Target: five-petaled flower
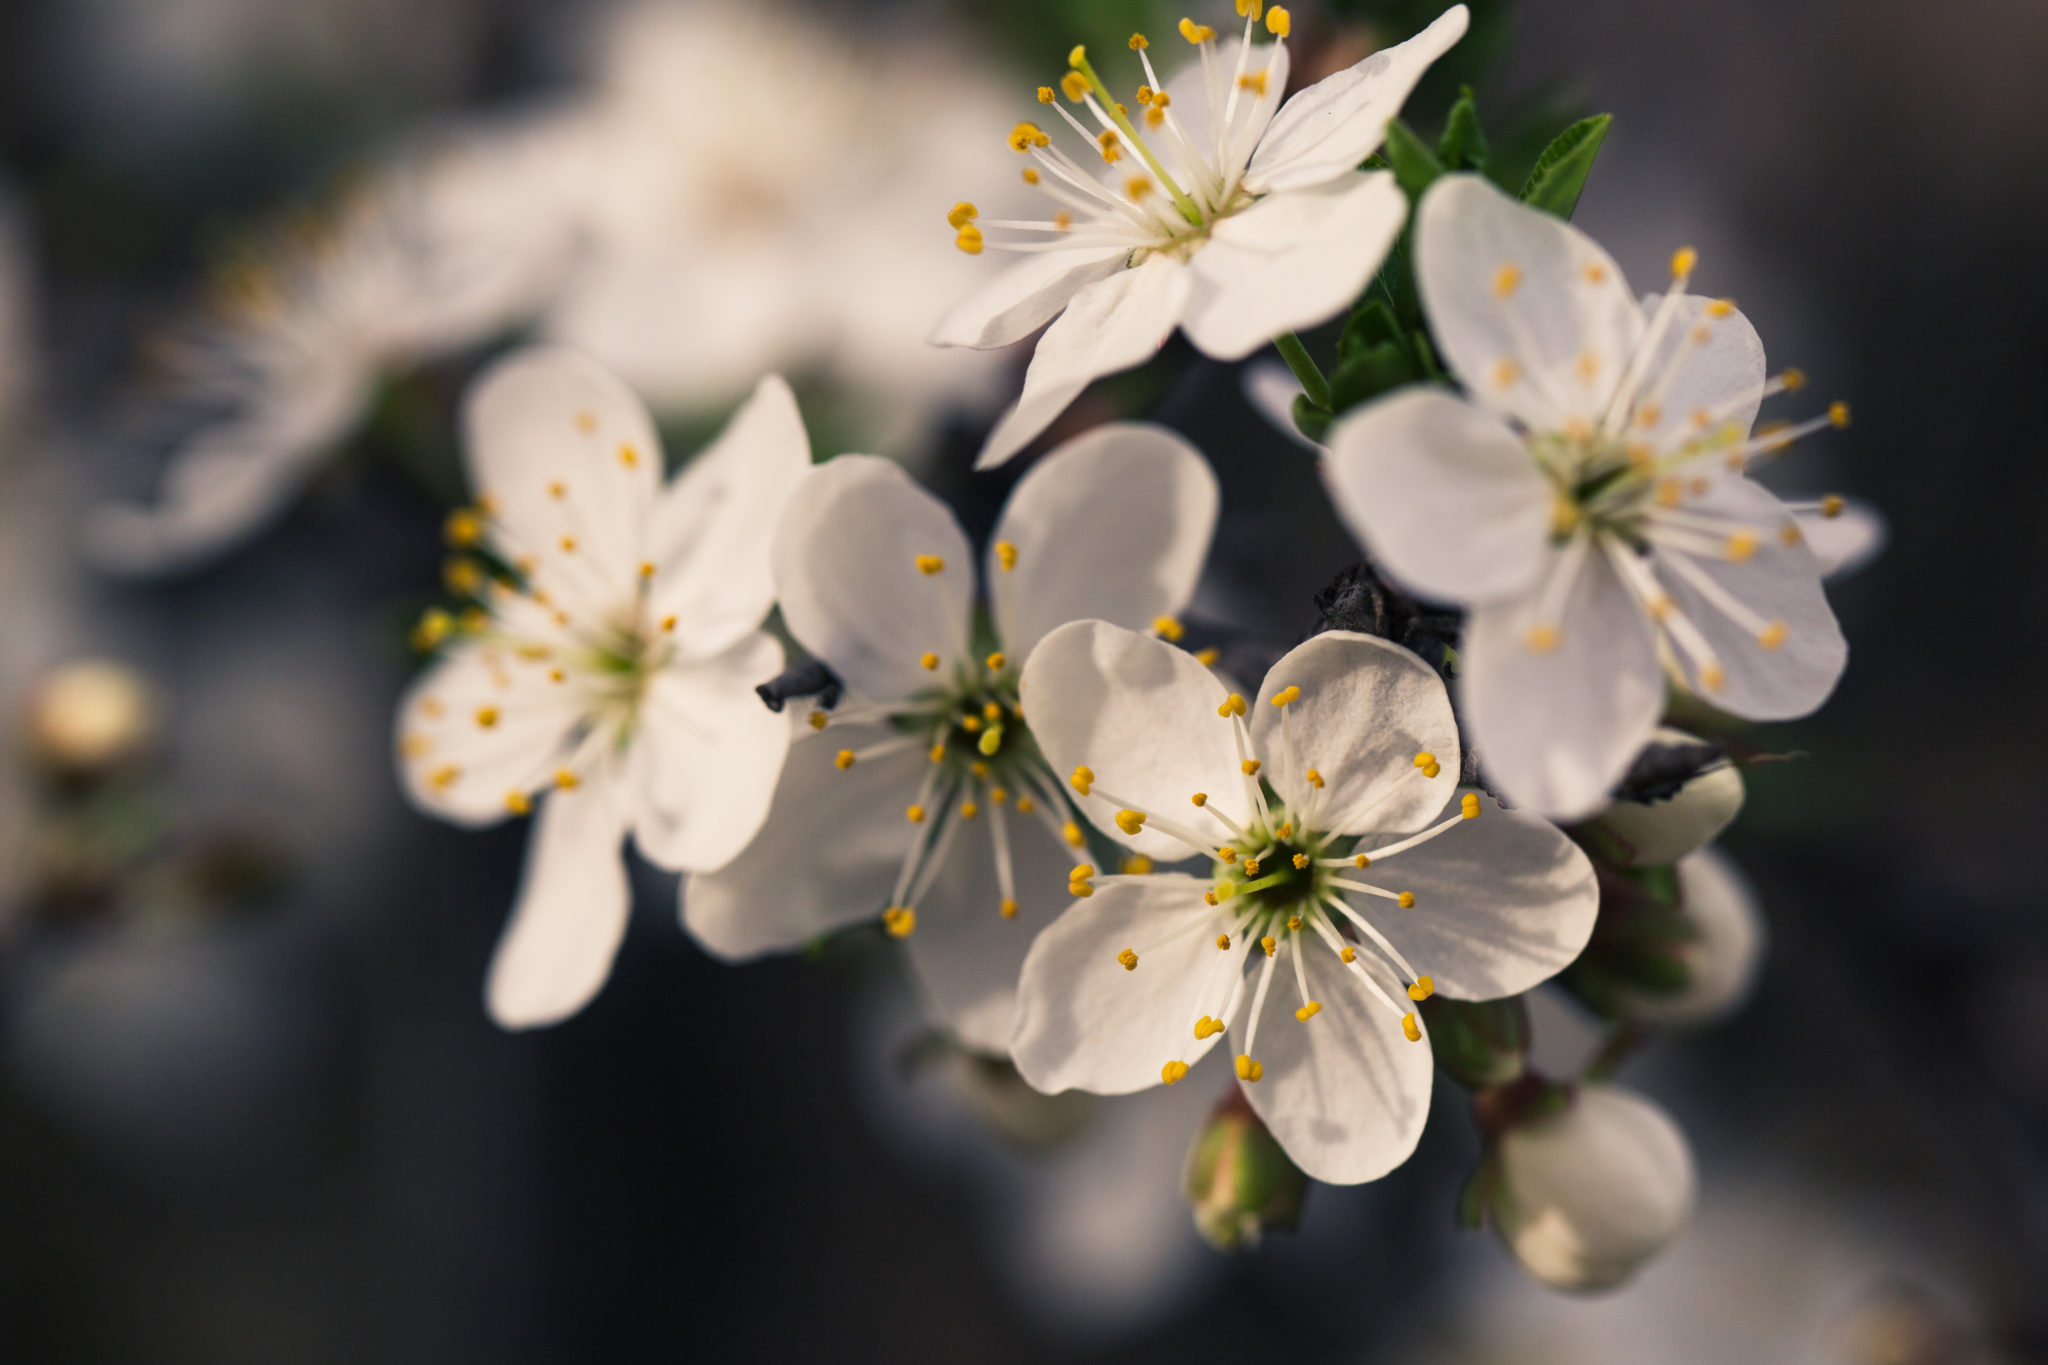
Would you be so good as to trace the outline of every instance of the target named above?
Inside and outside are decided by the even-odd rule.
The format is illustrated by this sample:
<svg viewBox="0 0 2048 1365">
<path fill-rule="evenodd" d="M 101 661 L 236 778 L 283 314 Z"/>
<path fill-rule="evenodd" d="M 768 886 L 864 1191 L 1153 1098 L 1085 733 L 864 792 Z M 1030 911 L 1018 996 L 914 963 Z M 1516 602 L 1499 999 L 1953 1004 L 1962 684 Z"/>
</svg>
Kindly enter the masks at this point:
<svg viewBox="0 0 2048 1365">
<path fill-rule="evenodd" d="M 660 441 L 643 406 L 615 377 L 575 352 L 537 348 L 509 357 L 476 383 L 466 406 L 467 457 L 479 504 L 450 518 L 450 540 L 489 554 L 500 571 L 487 576 L 470 562 L 484 605 L 400 705 L 396 727 L 400 769 L 412 800 L 428 812 L 474 827 L 540 809 L 517 902 L 489 971 L 486 993 L 491 1016 L 508 1028 L 553 1023 L 578 1011 L 604 983 L 628 919 L 629 890 L 621 843 L 630 832 L 642 854 L 667 869 L 713 869 L 743 849 L 764 820 L 787 748 L 788 726 L 763 709 L 752 688 L 782 666 L 781 646 L 759 629 L 774 600 L 767 545 L 762 534 L 809 469 L 809 445 L 792 394 L 779 378 L 765 379 L 719 440 L 664 488 Z"/>
<path fill-rule="evenodd" d="M 1825 700 L 1846 664 L 1846 646 L 1821 588 L 1822 568 L 1789 508 L 1744 472 L 1808 432 L 1848 421 L 1843 404 L 1799 425 L 1752 428 L 1761 400 L 1803 383 L 1796 370 L 1767 379 L 1760 339 L 1732 304 L 1687 293 L 1695 253 L 1677 252 L 1670 290 L 1639 305 L 1608 253 L 1572 226 L 1515 202 L 1477 177 L 1456 175 L 1432 185 L 1416 211 L 1418 288 L 1445 359 L 1468 393 L 1464 401 L 1431 387 L 1403 390 L 1344 420 L 1331 435 L 1327 479 L 1340 513 L 1391 574 L 1421 595 L 1470 607 L 1460 655 L 1461 709 L 1487 775 L 1509 799 L 1559 819 L 1594 811 L 1654 729 L 1664 707 L 1666 672 L 1720 709 L 1757 721 L 1799 717 Z"/>
<path fill-rule="evenodd" d="M 987 439 L 980 464 L 1001 464 L 1043 431 L 1095 378 L 1143 363 L 1179 325 L 1198 349 L 1218 359 L 1239 360 L 1279 335 L 1329 319 L 1351 303 L 1379 267 L 1406 219 L 1406 200 L 1387 171 L 1359 171 L 1418 79 L 1467 29 L 1467 9 L 1455 5 L 1424 31 L 1280 102 L 1288 80 L 1288 10 L 1237 0 L 1246 24 L 1242 39 L 1220 44 L 1213 29 L 1184 18 L 1179 32 L 1199 50 L 1200 61 L 1161 83 L 1141 34 L 1130 41 L 1146 72 L 1135 115 L 1112 95 L 1083 49 L 1074 48 L 1061 88 L 1041 87 L 1038 99 L 1068 124 L 1087 149 L 1078 161 L 1035 124 L 1022 122 L 1011 132 L 1010 147 L 1031 160 L 1022 174 L 1059 206 L 1049 220 L 982 220 L 973 203 L 957 204 L 947 218 L 962 250 L 1007 249 L 1028 255 L 942 319 L 933 342 L 984 349 L 1012 344 L 1059 316 L 1039 341 L 1019 400 Z M 1275 41 L 1253 43 L 1259 18 Z M 998 230 L 1019 235 L 999 243 L 985 234 Z"/>
<path fill-rule="evenodd" d="M 1415 1005 L 1434 992 L 1480 1000 L 1523 992 L 1571 963 L 1592 931 L 1598 896 L 1589 860 L 1551 824 L 1458 792 L 1459 735 L 1444 684 L 1419 658 L 1381 639 L 1341 632 L 1318 635 L 1281 658 L 1251 704 L 1182 652 L 1109 624 L 1082 621 L 1053 632 L 1029 658 L 1021 694 L 1048 762 L 1069 773 L 1084 812 L 1111 836 L 1151 859 L 1210 858 L 1209 875 L 1106 876 L 1075 870 L 1069 886 L 1080 900 L 1037 940 L 1022 969 L 1012 1053 L 1023 1076 L 1040 1089 L 1123 1093 L 1178 1080 L 1228 1031 L 1248 1099 L 1298 1166 L 1333 1184 L 1377 1179 L 1408 1157 L 1427 1112 L 1433 1067 Z M 1275 1019 L 1265 1007 L 1283 967 L 1296 1003 Z"/>
<path fill-rule="evenodd" d="M 684 922 L 710 951 L 729 959 L 782 950 L 875 915 L 905 944 L 934 1015 L 971 1047 L 1000 1054 L 1009 1044 L 1017 972 L 1032 937 L 1064 903 L 1065 870 L 1084 857 L 1085 837 L 1018 704 L 1021 661 L 1046 634 L 1075 618 L 1100 617 L 1175 637 L 1213 536 L 1220 494 L 1205 460 L 1183 440 L 1156 426 L 1113 423 L 1055 450 L 1019 482 L 996 525 L 983 570 L 989 613 L 977 619 L 973 553 L 951 512 L 885 459 L 845 455 L 816 469 L 791 500 L 775 537 L 775 578 L 784 619 L 794 638 L 842 677 L 852 695 L 833 712 L 805 716 L 765 828 L 749 849 L 722 871 L 687 879 Z"/>
</svg>

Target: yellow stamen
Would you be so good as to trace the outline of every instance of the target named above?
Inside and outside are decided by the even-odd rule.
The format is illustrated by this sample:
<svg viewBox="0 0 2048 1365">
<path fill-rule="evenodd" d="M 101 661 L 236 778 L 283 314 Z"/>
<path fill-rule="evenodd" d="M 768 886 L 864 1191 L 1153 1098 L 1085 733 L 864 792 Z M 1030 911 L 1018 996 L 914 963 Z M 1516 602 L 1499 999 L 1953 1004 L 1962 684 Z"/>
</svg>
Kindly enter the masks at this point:
<svg viewBox="0 0 2048 1365">
<path fill-rule="evenodd" d="M 1191 798 L 1192 804 L 1199 808 L 1205 806 L 1208 798 L 1206 793 L 1198 792 L 1193 794 Z"/>
<path fill-rule="evenodd" d="M 459 547 L 472 546 L 481 540 L 485 528 L 483 519 L 476 511 L 464 508 L 450 513 L 444 524 L 444 537 L 449 544 Z"/>
<path fill-rule="evenodd" d="M 1263 1075 L 1263 1066 L 1247 1054 L 1240 1054 L 1235 1061 L 1236 1075 L 1242 1080 L 1248 1082 L 1257 1082 Z"/>
<path fill-rule="evenodd" d="M 661 625 L 662 630 L 666 633 L 674 633 L 678 622 L 678 617 L 672 614 L 663 618 Z"/>
<path fill-rule="evenodd" d="M 1062 829 L 1062 835 L 1068 845 L 1075 848 L 1081 848 L 1085 843 L 1085 836 L 1080 826 L 1075 821 L 1066 821 Z M 1023 810 L 1022 801 L 1018 809 Z"/>
<path fill-rule="evenodd" d="M 1310 865 L 1310 860 L 1306 854 L 1298 853 L 1293 856 L 1292 860 L 1294 867 L 1298 870 L 1304 870 Z"/>
<path fill-rule="evenodd" d="M 1414 983 L 1407 987 L 1407 993 L 1410 999 L 1419 1003 L 1429 998 L 1434 994 L 1435 988 L 1433 978 L 1426 975 L 1418 977 Z"/>
<path fill-rule="evenodd" d="M 883 921 L 886 932 L 891 936 L 900 939 L 908 936 L 914 931 L 916 924 L 916 912 L 913 908 L 905 906 L 895 906 L 884 911 Z"/>
<path fill-rule="evenodd" d="M 1121 159 L 1122 154 L 1119 144 L 1119 134 L 1113 129 L 1105 129 L 1097 138 L 1103 160 L 1109 164 L 1114 164 Z"/>
<path fill-rule="evenodd" d="M 621 464 L 628 468 L 636 467 L 640 458 L 637 449 L 630 443 L 622 443 L 619 448 L 618 453 Z"/>
<path fill-rule="evenodd" d="M 1284 708 L 1300 698 L 1301 692 L 1298 686 L 1290 685 L 1274 695 L 1270 700 L 1271 704 L 1277 708 Z"/>
<path fill-rule="evenodd" d="M 1295 1017 L 1300 1021 L 1305 1023 L 1321 1011 L 1322 1007 L 1319 1002 L 1311 1001 L 1306 1003 L 1295 1011 Z"/>
<path fill-rule="evenodd" d="M 1789 624 L 1781 619 L 1770 623 L 1757 637 L 1759 646 L 1766 651 L 1775 651 L 1783 645 L 1789 636 Z"/>
<path fill-rule="evenodd" d="M 1700 669 L 1699 678 L 1702 687 L 1709 692 L 1719 692 L 1725 684 L 1725 675 L 1723 669 L 1717 664 L 1709 664 Z"/>
<path fill-rule="evenodd" d="M 1743 531 L 1733 533 L 1728 536 L 1724 545 L 1724 554 L 1729 561 L 1737 563 L 1745 562 L 1753 556 L 1758 546 L 1757 538 L 1749 532 Z"/>
<path fill-rule="evenodd" d="M 1220 650 L 1212 647 L 1197 652 L 1194 656 L 1199 663 L 1206 667 L 1213 667 L 1220 657 Z"/>
<path fill-rule="evenodd" d="M 1291 13 L 1284 7 L 1274 6 L 1265 14 L 1265 23 L 1268 30 L 1274 37 L 1285 40 L 1291 33 Z"/>
<path fill-rule="evenodd" d="M 1204 1015 L 1197 1020 L 1193 1029 L 1194 1037 L 1199 1041 L 1223 1031 L 1224 1025 L 1218 1020 L 1210 1016 Z"/>
<path fill-rule="evenodd" d="M 950 210 L 947 216 L 948 225 L 956 230 L 967 226 L 978 218 L 978 209 L 972 202 L 961 201 Z"/>
<path fill-rule="evenodd" d="M 1322 789 L 1325 785 L 1325 780 L 1318 770 L 1314 768 L 1308 768 L 1305 774 L 1305 779 L 1313 788 Z"/>
<path fill-rule="evenodd" d="M 1496 297 L 1504 300 L 1512 297 L 1518 289 L 1523 277 L 1522 268 L 1511 262 L 1505 262 L 1498 267 L 1493 277 L 1492 288 Z"/>
<path fill-rule="evenodd" d="M 1844 428 L 1849 425 L 1851 419 L 1849 405 L 1845 402 L 1838 401 L 1831 404 L 1828 409 L 1828 416 L 1831 424 L 1837 428 Z"/>
<path fill-rule="evenodd" d="M 818 709 L 813 709 L 808 716 L 808 722 L 813 731 L 821 731 L 826 728 L 829 720 L 827 713 Z"/>
<path fill-rule="evenodd" d="M 850 769 L 855 763 L 856 757 L 853 751 L 849 749 L 840 749 L 835 756 L 835 765 L 842 771 Z"/>
<path fill-rule="evenodd" d="M 489 729 L 495 727 L 500 717 L 499 709 L 495 706 L 486 705 L 479 708 L 475 714 L 475 721 L 480 728 Z"/>
<path fill-rule="evenodd" d="M 1254 776 L 1259 772 L 1261 765 L 1260 760 L 1248 759 L 1241 762 L 1241 770 L 1245 776 Z"/>
<path fill-rule="evenodd" d="M 1142 831 L 1146 817 L 1143 813 L 1127 809 L 1118 811 L 1115 817 L 1115 824 L 1128 836 L 1134 836 Z"/>
<path fill-rule="evenodd" d="M 937 763 L 943 761 L 946 753 L 946 747 L 943 741 L 932 745 L 929 751 L 930 762 Z"/>
<path fill-rule="evenodd" d="M 1402 1031 L 1407 1039 L 1412 1042 L 1421 1042 L 1421 1033 L 1414 1014 L 1411 1012 L 1404 1015 L 1401 1022 Z"/>
<path fill-rule="evenodd" d="M 1170 1086 L 1176 1083 L 1186 1075 L 1189 1069 L 1188 1065 L 1185 1061 L 1174 1060 L 1164 1064 L 1161 1071 L 1161 1078 L 1163 1083 Z"/>
<path fill-rule="evenodd" d="M 559 540 L 560 549 L 565 553 L 572 554 L 576 551 L 578 543 L 575 537 L 565 535 Z"/>
<path fill-rule="evenodd" d="M 1013 543 L 1005 541 L 996 542 L 995 549 L 1000 567 L 1005 573 L 1013 570 L 1016 564 L 1018 551 Z"/>
<path fill-rule="evenodd" d="M 1560 639 L 1560 633 L 1554 625 L 1540 624 L 1530 628 L 1525 634 L 1524 641 L 1527 648 L 1536 653 L 1549 653 L 1557 649 Z"/>
<path fill-rule="evenodd" d="M 1021 815 L 1030 815 L 1035 809 L 1035 801 L 1028 795 L 1020 795 L 1017 799 L 1016 808 Z"/>
<path fill-rule="evenodd" d="M 1705 310 L 1708 316 L 1716 319 L 1728 317 L 1734 313 L 1736 307 L 1731 299 L 1717 299 L 1708 304 Z"/>
<path fill-rule="evenodd" d="M 1128 971 L 1134 971 L 1138 963 L 1138 956 L 1133 950 L 1126 948 L 1117 955 L 1118 962 Z"/>
<path fill-rule="evenodd" d="M 428 774 L 428 781 L 434 788 L 444 790 L 453 785 L 461 777 L 461 769 L 455 765 L 444 765 Z"/>
<path fill-rule="evenodd" d="M 1356 949 L 1347 945 L 1340 950 L 1340 960 L 1348 965 L 1356 960 Z"/>
<path fill-rule="evenodd" d="M 1051 137 L 1036 125 L 1027 121 L 1018 123 L 1009 134 L 1008 142 L 1012 149 L 1020 153 L 1027 153 L 1033 149 L 1049 145 Z"/>
<path fill-rule="evenodd" d="M 1260 948 L 1270 957 L 1277 955 L 1277 940 L 1268 934 L 1260 939 Z"/>
<path fill-rule="evenodd" d="M 1240 693 L 1232 692 L 1218 708 L 1219 717 L 1244 716 L 1247 711 L 1247 704 L 1244 697 Z"/>
<path fill-rule="evenodd" d="M 1084 765 L 1075 767 L 1069 781 L 1079 793 L 1085 796 L 1090 794 L 1095 775 L 1089 767 Z"/>
<path fill-rule="evenodd" d="M 1019 904 L 1015 899 L 1005 898 L 1000 903 L 999 910 L 1002 917 L 1006 919 L 1014 919 L 1019 911 Z"/>
<path fill-rule="evenodd" d="M 1142 51 L 1149 48 L 1149 40 L 1142 32 L 1134 32 L 1131 36 L 1128 43 L 1130 49 L 1134 51 Z"/>
<path fill-rule="evenodd" d="M 913 804 L 906 808 L 906 819 L 913 824 L 921 824 L 926 817 L 926 809 L 920 804 Z"/>
<path fill-rule="evenodd" d="M 573 420 L 575 428 L 579 433 L 586 435 L 593 433 L 598 422 L 595 414 L 588 410 L 579 410 L 575 415 Z"/>
<path fill-rule="evenodd" d="M 1176 619 L 1169 616 L 1160 616 L 1155 618 L 1152 624 L 1154 632 L 1164 640 L 1176 643 L 1182 639 L 1184 634 L 1184 626 Z"/>
<path fill-rule="evenodd" d="M 1090 91 L 1089 81 L 1078 71 L 1070 71 L 1062 78 L 1061 88 L 1069 100 L 1076 103 L 1082 102 Z"/>
<path fill-rule="evenodd" d="M 1119 870 L 1123 875 L 1140 876 L 1150 875 L 1154 869 L 1152 861 L 1144 854 L 1135 854 L 1124 860 Z"/>
<path fill-rule="evenodd" d="M 1478 795 L 1468 792 L 1461 798 L 1461 816 L 1466 819 L 1477 819 L 1480 815 L 1482 810 Z"/>
<path fill-rule="evenodd" d="M 1049 86 L 1039 86 L 1037 90 L 1037 97 L 1040 103 L 1048 105 L 1053 104 L 1056 98 L 1056 94 L 1053 88 Z"/>
<path fill-rule="evenodd" d="M 1226 933 L 1218 936 L 1216 940 L 1216 947 L 1220 950 L 1228 950 L 1232 944 L 1229 935 Z M 1214 893 L 1210 893 L 1212 897 Z"/>
<path fill-rule="evenodd" d="M 1371 864 L 1371 860 L 1368 855 L 1361 853 L 1353 858 L 1354 866 L 1360 869 L 1368 868 Z"/>
<path fill-rule="evenodd" d="M 1675 280 L 1683 281 L 1690 277 L 1698 263 L 1698 251 L 1691 247 L 1682 247 L 1674 253 L 1671 263 L 1671 272 Z"/>
<path fill-rule="evenodd" d="M 1401 908 L 1412 908 L 1415 903 L 1415 895 L 1411 892 L 1403 891 L 1398 894 L 1397 903 Z"/>
<path fill-rule="evenodd" d="M 1840 516 L 1844 510 L 1846 505 L 1845 500 L 1838 495 L 1827 495 L 1821 502 L 1821 514 L 1826 519 L 1834 519 Z"/>
<path fill-rule="evenodd" d="M 939 656 L 934 652 L 927 651 L 920 658 L 920 665 L 928 671 L 933 671 L 938 668 L 940 661 Z"/>
<path fill-rule="evenodd" d="M 959 809 L 959 814 L 963 820 L 971 820 L 978 817 L 980 810 L 979 804 L 972 800 L 968 800 L 963 802 Z"/>
<path fill-rule="evenodd" d="M 509 812 L 516 816 L 524 816 L 530 813 L 532 806 L 530 797 L 522 792 L 515 791 L 507 794 L 505 803 Z"/>
<path fill-rule="evenodd" d="M 572 770 L 564 768 L 557 771 L 554 778 L 554 784 L 559 790 L 568 791 L 577 789 L 581 783 L 580 777 Z"/>
<path fill-rule="evenodd" d="M 1491 378 L 1495 386 L 1503 389 L 1511 387 L 1517 383 L 1521 374 L 1521 368 L 1517 362 L 1511 359 L 1502 359 L 1494 367 L 1491 373 Z"/>
<path fill-rule="evenodd" d="M 1255 21 L 1259 19 L 1263 10 L 1263 0 L 1236 0 L 1236 10 L 1239 17 L 1248 18 Z"/>
<path fill-rule="evenodd" d="M 921 574 L 928 576 L 935 575 L 943 571 L 945 564 L 943 558 L 935 555 L 921 554 L 915 557 L 915 566 Z"/>
</svg>

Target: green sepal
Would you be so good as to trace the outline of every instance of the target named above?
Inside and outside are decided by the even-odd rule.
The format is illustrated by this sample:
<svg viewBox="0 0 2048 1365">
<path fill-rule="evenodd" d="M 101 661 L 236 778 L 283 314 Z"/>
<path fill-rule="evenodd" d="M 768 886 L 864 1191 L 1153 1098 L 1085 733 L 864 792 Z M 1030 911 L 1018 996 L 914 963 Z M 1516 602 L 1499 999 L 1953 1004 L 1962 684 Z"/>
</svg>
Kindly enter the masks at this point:
<svg viewBox="0 0 2048 1365">
<path fill-rule="evenodd" d="M 1435 149 L 1437 158 L 1444 168 L 1453 171 L 1469 170 L 1483 172 L 1487 166 L 1490 150 L 1480 122 L 1473 88 L 1468 85 L 1461 88 L 1459 97 L 1449 112 L 1444 130 Z"/>
<path fill-rule="evenodd" d="M 1383 153 L 1400 187 L 1411 203 L 1416 202 L 1431 184 L 1445 173 L 1445 166 L 1431 149 L 1401 120 L 1395 119 L 1388 126 Z"/>
<path fill-rule="evenodd" d="M 1334 408 L 1341 412 L 1369 401 L 1397 388 L 1416 382 L 1422 378 L 1422 373 L 1405 346 L 1395 342 L 1381 342 L 1341 362 L 1330 376 Z"/>
<path fill-rule="evenodd" d="M 1526 1006 L 1520 997 L 1480 1002 L 1459 1001 L 1433 994 L 1419 1009 L 1429 1029 L 1434 1062 L 1459 1084 L 1472 1091 L 1509 1084 L 1523 1077 L 1531 1033 Z"/>
<path fill-rule="evenodd" d="M 1292 413 L 1295 426 L 1305 438 L 1319 445 L 1324 444 L 1330 427 L 1335 419 L 1332 414 L 1319 408 L 1303 394 L 1294 399 Z"/>
<path fill-rule="evenodd" d="M 1612 121 L 1612 115 L 1602 114 L 1578 121 L 1565 129 L 1543 151 L 1518 197 L 1524 203 L 1563 219 L 1571 217 Z"/>
<path fill-rule="evenodd" d="M 1458 1228 L 1468 1231 L 1476 1231 L 1482 1228 L 1490 1211 L 1499 1181 L 1499 1165 L 1497 1155 L 1489 1151 L 1462 1182 L 1457 1199 L 1455 1216 Z"/>
</svg>

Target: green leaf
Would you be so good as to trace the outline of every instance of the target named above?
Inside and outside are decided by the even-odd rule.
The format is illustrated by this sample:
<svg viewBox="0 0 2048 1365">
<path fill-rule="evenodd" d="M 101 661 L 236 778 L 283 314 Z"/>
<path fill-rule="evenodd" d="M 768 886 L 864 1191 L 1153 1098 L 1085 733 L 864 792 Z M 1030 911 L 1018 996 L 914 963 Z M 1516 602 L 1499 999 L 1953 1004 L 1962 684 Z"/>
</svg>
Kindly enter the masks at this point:
<svg viewBox="0 0 2048 1365">
<path fill-rule="evenodd" d="M 1445 167 L 1432 150 L 1425 144 L 1400 120 L 1396 119 L 1389 124 L 1383 152 L 1400 187 L 1412 203 L 1419 199 L 1428 186 L 1445 173 Z"/>
<path fill-rule="evenodd" d="M 1421 378 L 1422 372 L 1405 345 L 1397 341 L 1386 341 L 1366 347 L 1340 363 L 1330 375 L 1333 409 L 1340 413 Z"/>
<path fill-rule="evenodd" d="M 1612 121 L 1612 116 L 1603 114 L 1574 123 L 1557 136 L 1541 154 L 1519 196 L 1522 202 L 1563 219 L 1571 217 Z"/>
<path fill-rule="evenodd" d="M 1458 99 L 1451 109 L 1442 135 L 1436 147 L 1436 155 L 1443 166 L 1450 170 L 1484 171 L 1489 157 L 1489 147 L 1480 123 L 1474 90 L 1469 85 L 1462 88 Z"/>
<path fill-rule="evenodd" d="M 1348 359 L 1382 343 L 1399 343 L 1405 339 L 1402 327 L 1393 310 L 1383 298 L 1369 297 L 1357 306 L 1351 314 L 1337 344 L 1340 359 Z"/>
</svg>

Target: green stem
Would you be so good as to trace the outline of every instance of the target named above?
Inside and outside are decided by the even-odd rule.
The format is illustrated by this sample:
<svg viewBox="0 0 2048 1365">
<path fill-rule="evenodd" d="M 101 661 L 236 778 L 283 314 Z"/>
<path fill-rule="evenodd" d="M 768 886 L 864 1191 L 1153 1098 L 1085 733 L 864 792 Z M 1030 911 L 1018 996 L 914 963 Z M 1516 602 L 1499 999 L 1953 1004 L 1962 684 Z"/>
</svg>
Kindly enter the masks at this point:
<svg viewBox="0 0 2048 1365">
<path fill-rule="evenodd" d="M 1590 1082 L 1605 1081 L 1613 1075 L 1624 1061 L 1650 1039 L 1653 1030 L 1638 1022 L 1624 1022 L 1616 1026 L 1600 1050 L 1585 1066 L 1581 1079 Z"/>
<path fill-rule="evenodd" d="M 1289 332 L 1275 338 L 1274 344 L 1302 386 L 1305 395 L 1313 406 L 1326 413 L 1333 412 L 1333 396 L 1329 383 L 1296 333 Z"/>
</svg>

